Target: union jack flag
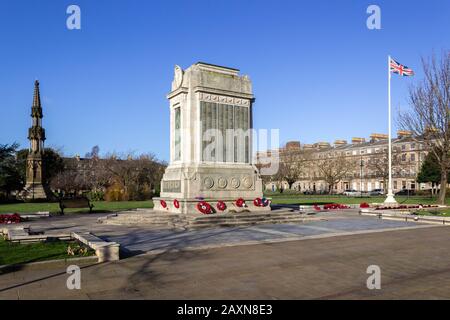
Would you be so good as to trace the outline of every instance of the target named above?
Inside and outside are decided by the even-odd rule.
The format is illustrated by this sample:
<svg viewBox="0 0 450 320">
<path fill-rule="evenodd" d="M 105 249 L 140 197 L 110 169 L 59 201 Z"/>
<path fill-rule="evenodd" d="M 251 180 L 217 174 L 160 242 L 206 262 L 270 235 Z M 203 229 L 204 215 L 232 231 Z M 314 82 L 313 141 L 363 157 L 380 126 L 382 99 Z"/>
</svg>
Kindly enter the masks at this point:
<svg viewBox="0 0 450 320">
<path fill-rule="evenodd" d="M 390 62 L 390 71 L 393 73 L 398 74 L 401 76 L 413 76 L 414 74 L 413 70 L 399 63 L 393 59 L 391 57 Z"/>
</svg>

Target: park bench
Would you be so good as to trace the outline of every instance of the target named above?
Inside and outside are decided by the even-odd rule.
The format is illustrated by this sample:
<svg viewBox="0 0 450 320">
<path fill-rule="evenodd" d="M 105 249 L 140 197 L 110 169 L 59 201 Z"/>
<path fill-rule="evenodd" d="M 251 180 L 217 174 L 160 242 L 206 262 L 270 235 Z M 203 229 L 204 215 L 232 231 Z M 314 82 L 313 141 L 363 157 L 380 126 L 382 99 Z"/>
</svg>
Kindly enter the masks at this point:
<svg viewBox="0 0 450 320">
<path fill-rule="evenodd" d="M 62 199 L 59 200 L 59 204 L 61 212 L 61 214 L 64 214 L 64 209 L 69 208 L 89 208 L 89 212 L 92 213 L 92 209 L 94 205 L 90 203 L 89 199 L 88 199 L 84 197 L 80 198 Z"/>
</svg>

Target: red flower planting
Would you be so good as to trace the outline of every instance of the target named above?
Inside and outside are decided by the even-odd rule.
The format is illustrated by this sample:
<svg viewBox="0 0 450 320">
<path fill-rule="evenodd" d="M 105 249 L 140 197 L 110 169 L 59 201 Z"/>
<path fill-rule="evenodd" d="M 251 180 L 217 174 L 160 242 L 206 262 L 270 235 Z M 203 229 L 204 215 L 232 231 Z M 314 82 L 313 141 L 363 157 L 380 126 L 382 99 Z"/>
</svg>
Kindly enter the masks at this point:
<svg viewBox="0 0 450 320">
<path fill-rule="evenodd" d="M 324 209 L 327 210 L 333 210 L 346 209 L 350 208 L 348 206 L 341 204 L 331 203 L 333 204 L 328 204 L 324 205 Z"/>
<path fill-rule="evenodd" d="M 255 206 L 260 207 L 265 207 L 269 205 L 270 205 L 270 200 L 269 200 L 265 198 L 255 198 L 253 202 Z"/>
<path fill-rule="evenodd" d="M 271 204 L 271 200 L 269 200 L 265 198 L 262 199 L 263 205 L 264 207 L 269 206 Z"/>
<path fill-rule="evenodd" d="M 218 210 L 223 211 L 226 209 L 226 204 L 222 201 L 218 201 L 216 206 Z"/>
<path fill-rule="evenodd" d="M 261 207 L 263 206 L 263 202 L 261 198 L 255 198 L 253 202 L 256 207 Z"/>
<path fill-rule="evenodd" d="M 167 204 L 166 201 L 162 200 L 160 200 L 160 203 L 163 208 L 167 208 Z"/>
<path fill-rule="evenodd" d="M 236 200 L 236 206 L 239 207 L 244 207 L 245 205 L 245 200 L 242 198 L 240 198 Z"/>
<path fill-rule="evenodd" d="M 360 208 L 369 208 L 370 206 L 368 203 L 364 202 L 360 204 Z"/>
<path fill-rule="evenodd" d="M 11 215 L 6 214 L 0 215 L 0 224 L 7 224 L 20 223 L 21 221 L 20 215 L 16 213 Z"/>
<path fill-rule="evenodd" d="M 197 209 L 203 214 L 211 214 L 212 212 L 212 208 L 210 204 L 204 201 L 202 201 L 197 204 Z"/>
<path fill-rule="evenodd" d="M 174 199 L 173 203 L 175 208 L 177 208 L 177 210 L 180 206 L 179 201 L 176 199 Z"/>
</svg>

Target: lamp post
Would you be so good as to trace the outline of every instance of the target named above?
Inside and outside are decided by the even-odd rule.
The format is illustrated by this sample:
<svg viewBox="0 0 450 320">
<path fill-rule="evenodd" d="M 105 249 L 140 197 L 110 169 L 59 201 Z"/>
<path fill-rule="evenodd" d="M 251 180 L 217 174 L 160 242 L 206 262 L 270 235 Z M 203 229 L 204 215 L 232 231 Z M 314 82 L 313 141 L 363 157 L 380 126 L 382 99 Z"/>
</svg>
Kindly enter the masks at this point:
<svg viewBox="0 0 450 320">
<path fill-rule="evenodd" d="M 361 155 L 360 164 L 360 196 L 362 199 L 362 195 L 363 187 L 362 189 L 363 183 L 363 164 L 364 166 L 363 160 Z"/>
</svg>

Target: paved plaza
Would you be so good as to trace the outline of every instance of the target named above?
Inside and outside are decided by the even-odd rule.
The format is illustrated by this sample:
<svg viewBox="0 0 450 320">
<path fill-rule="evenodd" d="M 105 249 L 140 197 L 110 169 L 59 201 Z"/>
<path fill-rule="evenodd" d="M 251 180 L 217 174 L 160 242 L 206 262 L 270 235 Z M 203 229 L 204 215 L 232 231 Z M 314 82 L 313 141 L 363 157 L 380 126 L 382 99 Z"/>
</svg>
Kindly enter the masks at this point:
<svg viewBox="0 0 450 320">
<path fill-rule="evenodd" d="M 106 299 L 110 298 L 127 299 L 346 299 L 374 298 L 403 299 L 441 299 L 450 297 L 450 255 L 443 244 L 450 242 L 450 231 L 448 227 L 409 222 L 382 220 L 344 212 L 325 221 L 317 221 L 300 224 L 257 225 L 248 227 L 207 229 L 194 231 L 161 230 L 98 225 L 95 216 L 72 217 L 72 228 L 98 228 L 94 231 L 103 238 L 118 242 L 131 255 L 120 261 L 81 267 L 82 290 L 67 290 L 65 267 L 57 266 L 26 268 L 0 276 L 0 299 L 27 299 L 31 298 L 48 299 Z M 367 290 L 367 267 L 374 264 L 381 267 L 381 290 Z M 53 219 L 49 227 L 57 232 L 64 224 L 68 227 L 67 217 Z"/>
<path fill-rule="evenodd" d="M 229 228 L 214 228 L 184 231 L 162 230 L 151 230 L 135 229 L 131 234 L 124 230 L 113 232 L 99 232 L 102 238 L 111 241 L 120 243 L 123 249 L 130 253 L 159 252 L 169 250 L 212 248 L 218 247 L 280 242 L 298 240 L 308 238 L 318 238 L 359 233 L 376 232 L 407 228 L 427 227 L 429 226 L 411 222 L 393 221 L 362 217 L 350 217 L 346 218 L 333 218 L 323 221 L 315 221 L 302 224 L 266 224 Z"/>
<path fill-rule="evenodd" d="M 211 228 L 192 230 L 160 229 L 156 227 L 147 226 L 107 225 L 98 223 L 98 218 L 104 217 L 106 214 L 77 214 L 43 219 L 26 224 L 34 231 L 45 232 L 46 235 L 68 235 L 72 232 L 90 232 L 105 240 L 119 243 L 124 257 L 145 253 L 157 253 L 169 250 L 196 249 L 204 249 L 228 246 L 246 245 L 300 240 L 307 238 L 316 238 L 357 234 L 409 228 L 427 227 L 428 225 L 420 223 L 377 219 L 373 217 L 360 216 L 357 210 L 341 210 L 343 211 L 324 212 L 308 217 L 311 221 L 304 223 L 280 224 L 261 224 L 250 226 L 244 226 L 221 228 Z"/>
</svg>

